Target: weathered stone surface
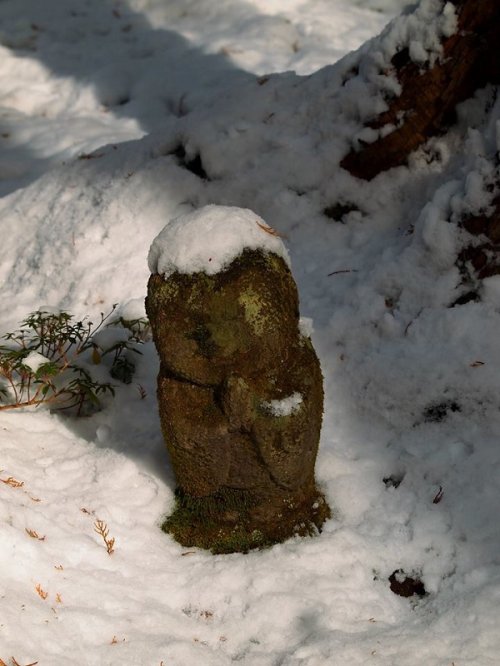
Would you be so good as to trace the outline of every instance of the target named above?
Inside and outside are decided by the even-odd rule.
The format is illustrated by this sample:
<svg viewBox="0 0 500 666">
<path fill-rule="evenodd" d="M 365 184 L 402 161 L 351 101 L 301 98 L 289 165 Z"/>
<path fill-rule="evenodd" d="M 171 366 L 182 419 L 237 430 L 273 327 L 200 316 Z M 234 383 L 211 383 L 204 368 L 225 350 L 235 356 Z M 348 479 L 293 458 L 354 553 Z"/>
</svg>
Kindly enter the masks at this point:
<svg viewBox="0 0 500 666">
<path fill-rule="evenodd" d="M 178 483 L 180 504 L 166 526 L 181 543 L 211 548 L 219 553 L 247 549 L 280 541 L 296 533 L 309 533 L 322 525 L 330 510 L 315 485 L 314 468 L 320 432 L 323 406 L 322 378 L 319 363 L 310 341 L 300 333 L 297 289 L 289 269 L 281 257 L 259 251 L 247 250 L 225 270 L 212 276 L 202 273 L 190 275 L 175 273 L 167 278 L 155 274 L 150 277 L 146 306 L 161 364 L 158 380 L 158 394 L 161 423 Z M 280 402 L 291 396 L 298 396 L 292 408 Z"/>
</svg>

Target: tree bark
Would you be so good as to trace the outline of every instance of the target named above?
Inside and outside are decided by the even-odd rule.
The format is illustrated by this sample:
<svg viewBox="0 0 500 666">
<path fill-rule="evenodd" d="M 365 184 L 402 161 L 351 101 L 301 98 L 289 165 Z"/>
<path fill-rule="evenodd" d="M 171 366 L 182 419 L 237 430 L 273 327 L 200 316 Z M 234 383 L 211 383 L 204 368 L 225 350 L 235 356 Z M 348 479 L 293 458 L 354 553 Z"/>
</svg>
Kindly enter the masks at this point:
<svg viewBox="0 0 500 666">
<path fill-rule="evenodd" d="M 394 131 L 357 151 L 351 151 L 341 162 L 342 167 L 358 178 L 370 180 L 383 171 L 405 164 L 410 154 L 432 136 L 438 134 L 454 122 L 456 105 L 472 96 L 474 92 L 487 84 L 500 82 L 500 59 L 498 52 L 500 41 L 500 7 L 497 0 L 451 0 L 458 12 L 458 28 L 455 34 L 442 42 L 443 55 L 432 68 L 422 70 L 410 60 L 408 48 L 401 49 L 391 60 L 402 88 L 401 95 L 390 100 L 388 110 L 371 122 L 368 127 L 378 129 L 390 124 L 397 126 Z"/>
<path fill-rule="evenodd" d="M 477 292 L 474 287 L 474 282 L 500 274 L 500 195 L 493 200 L 494 213 L 490 216 L 481 215 L 464 218 L 461 222 L 461 226 L 474 236 L 480 236 L 483 240 L 478 244 L 472 244 L 464 248 L 458 257 L 457 264 L 462 274 L 464 281 L 471 285 L 471 289 L 462 297 L 462 301 L 477 300 Z"/>
</svg>

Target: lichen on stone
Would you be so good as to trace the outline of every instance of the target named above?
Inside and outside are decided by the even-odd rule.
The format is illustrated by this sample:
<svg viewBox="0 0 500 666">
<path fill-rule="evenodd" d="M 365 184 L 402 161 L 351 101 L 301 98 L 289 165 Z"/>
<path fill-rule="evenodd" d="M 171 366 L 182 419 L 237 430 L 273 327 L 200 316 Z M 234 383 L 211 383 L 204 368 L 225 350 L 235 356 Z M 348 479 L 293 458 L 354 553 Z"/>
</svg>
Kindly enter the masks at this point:
<svg viewBox="0 0 500 666">
<path fill-rule="evenodd" d="M 262 302 L 258 294 L 250 288 L 249 288 L 241 294 L 238 299 L 238 302 L 243 306 L 245 319 L 250 323 L 256 335 L 263 335 L 265 328 L 265 323 L 266 317 Z"/>
</svg>

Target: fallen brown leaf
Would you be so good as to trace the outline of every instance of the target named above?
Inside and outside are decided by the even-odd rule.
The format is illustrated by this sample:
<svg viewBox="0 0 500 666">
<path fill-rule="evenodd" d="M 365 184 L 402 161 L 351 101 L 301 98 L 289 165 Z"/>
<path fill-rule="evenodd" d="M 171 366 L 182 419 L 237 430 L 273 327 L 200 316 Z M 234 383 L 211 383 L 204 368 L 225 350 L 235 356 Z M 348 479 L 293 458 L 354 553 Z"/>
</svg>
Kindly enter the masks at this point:
<svg viewBox="0 0 500 666">
<path fill-rule="evenodd" d="M 256 220 L 256 224 L 265 232 L 275 237 L 284 238 L 284 236 L 277 231 L 271 227 L 265 224 L 261 224 L 258 220 Z"/>
<path fill-rule="evenodd" d="M 24 486 L 24 482 L 19 481 L 12 477 L 8 477 L 7 479 L 0 479 L 1 482 L 14 488 L 19 488 L 23 486 Z"/>
</svg>

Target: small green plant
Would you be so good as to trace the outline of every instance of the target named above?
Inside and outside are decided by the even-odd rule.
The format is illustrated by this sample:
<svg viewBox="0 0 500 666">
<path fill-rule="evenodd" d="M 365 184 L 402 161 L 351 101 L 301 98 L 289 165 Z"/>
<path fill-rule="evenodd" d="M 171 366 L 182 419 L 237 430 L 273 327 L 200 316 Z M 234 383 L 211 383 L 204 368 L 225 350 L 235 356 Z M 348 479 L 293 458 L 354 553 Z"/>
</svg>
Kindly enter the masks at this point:
<svg viewBox="0 0 500 666">
<path fill-rule="evenodd" d="M 45 405 L 57 410 L 71 410 L 78 415 L 91 412 L 100 407 L 100 397 L 105 394 L 115 395 L 114 385 L 106 380 L 106 369 L 110 377 L 130 384 L 136 365 L 129 359 L 129 352 L 141 354 L 137 348 L 148 336 L 148 323 L 146 319 L 126 320 L 122 318 L 111 320 L 116 304 L 107 315 L 101 314 L 100 322 L 96 325 L 87 319 L 75 321 L 74 317 L 66 312 L 54 312 L 39 310 L 29 315 L 22 323 L 20 329 L 2 336 L 6 343 L 0 346 L 0 410 Z M 100 365 L 104 357 L 112 359 L 108 367 L 96 374 L 92 366 Z"/>
<path fill-rule="evenodd" d="M 99 345 L 95 344 L 94 349 L 94 360 L 101 356 L 111 355 L 112 357 L 110 372 L 111 377 L 126 384 L 130 384 L 134 375 L 136 367 L 130 353 L 141 354 L 138 348 L 139 345 L 148 340 L 151 336 L 149 321 L 145 318 L 138 318 L 129 320 L 122 317 L 107 324 L 107 328 L 113 327 L 116 331 L 116 327 L 121 327 L 125 337 L 117 340 L 107 347 L 99 349 Z"/>
</svg>

